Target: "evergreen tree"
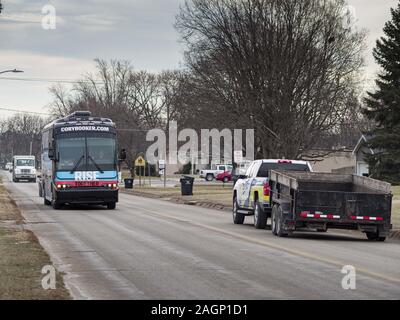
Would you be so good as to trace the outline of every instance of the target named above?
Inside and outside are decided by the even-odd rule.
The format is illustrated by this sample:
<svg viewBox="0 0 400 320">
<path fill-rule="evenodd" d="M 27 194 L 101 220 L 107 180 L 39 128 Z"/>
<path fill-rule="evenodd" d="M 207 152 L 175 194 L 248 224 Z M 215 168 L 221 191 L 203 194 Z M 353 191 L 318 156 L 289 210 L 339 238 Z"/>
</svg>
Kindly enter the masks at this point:
<svg viewBox="0 0 400 320">
<path fill-rule="evenodd" d="M 371 176 L 375 178 L 385 180 L 396 184 L 400 184 L 400 2 L 396 9 L 391 9 L 392 19 L 385 24 L 384 31 L 385 36 L 380 38 L 377 42 L 374 51 L 374 58 L 380 66 L 381 70 L 376 80 L 376 88 L 375 92 L 368 92 L 364 112 L 369 119 L 375 121 L 376 127 L 369 133 L 374 137 L 368 142 L 368 146 L 374 151 L 374 155 L 367 155 L 367 162 L 369 163 Z"/>
</svg>

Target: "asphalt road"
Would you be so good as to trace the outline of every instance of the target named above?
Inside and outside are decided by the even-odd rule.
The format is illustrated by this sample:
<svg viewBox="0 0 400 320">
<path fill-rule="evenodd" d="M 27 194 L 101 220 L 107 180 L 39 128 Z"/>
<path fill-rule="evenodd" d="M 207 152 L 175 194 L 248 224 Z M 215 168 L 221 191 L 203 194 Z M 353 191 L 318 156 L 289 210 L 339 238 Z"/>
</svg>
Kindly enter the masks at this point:
<svg viewBox="0 0 400 320">
<path fill-rule="evenodd" d="M 38 197 L 37 184 L 9 182 L 9 175 L 3 172 L 3 181 L 25 216 L 28 225 L 37 235 L 58 269 L 65 273 L 65 280 L 75 299 L 347 299 L 400 299 L 400 242 L 391 240 L 384 243 L 368 242 L 362 233 L 329 233 L 322 234 L 311 232 L 298 233 L 289 238 L 276 238 L 267 230 L 257 230 L 252 227 L 252 218 L 248 218 L 244 226 L 233 225 L 229 213 L 202 208 L 180 205 L 164 201 L 120 194 L 120 202 L 114 212 L 98 207 L 67 208 L 57 211 L 43 205 L 43 199 Z M 344 290 L 341 283 L 344 276 L 341 272 L 344 265 L 353 265 L 357 270 L 356 290 Z"/>
</svg>

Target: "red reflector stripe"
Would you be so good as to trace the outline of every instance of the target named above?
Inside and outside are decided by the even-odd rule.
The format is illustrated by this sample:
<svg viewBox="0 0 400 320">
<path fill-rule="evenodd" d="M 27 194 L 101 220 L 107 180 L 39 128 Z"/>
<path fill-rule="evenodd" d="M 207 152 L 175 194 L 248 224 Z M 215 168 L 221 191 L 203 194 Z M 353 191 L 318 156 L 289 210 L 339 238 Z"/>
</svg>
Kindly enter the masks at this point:
<svg viewBox="0 0 400 320">
<path fill-rule="evenodd" d="M 351 216 L 351 219 L 354 220 L 372 221 L 382 221 L 385 220 L 381 217 L 364 216 Z"/>
</svg>

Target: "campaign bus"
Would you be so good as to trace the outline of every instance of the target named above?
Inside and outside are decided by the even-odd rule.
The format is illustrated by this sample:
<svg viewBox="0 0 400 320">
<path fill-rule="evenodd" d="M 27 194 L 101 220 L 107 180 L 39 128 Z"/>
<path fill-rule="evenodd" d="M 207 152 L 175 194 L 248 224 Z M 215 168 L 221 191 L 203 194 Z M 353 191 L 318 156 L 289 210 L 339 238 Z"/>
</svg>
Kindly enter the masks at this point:
<svg viewBox="0 0 400 320">
<path fill-rule="evenodd" d="M 58 209 L 67 204 L 85 204 L 104 205 L 110 210 L 115 209 L 118 201 L 118 179 L 117 140 L 116 127 L 112 120 L 104 118 L 92 117 L 91 112 L 79 111 L 61 119 L 56 120 L 45 127 L 42 134 L 42 177 L 39 182 L 39 195 L 44 198 L 44 205 L 51 205 L 54 209 Z"/>
</svg>

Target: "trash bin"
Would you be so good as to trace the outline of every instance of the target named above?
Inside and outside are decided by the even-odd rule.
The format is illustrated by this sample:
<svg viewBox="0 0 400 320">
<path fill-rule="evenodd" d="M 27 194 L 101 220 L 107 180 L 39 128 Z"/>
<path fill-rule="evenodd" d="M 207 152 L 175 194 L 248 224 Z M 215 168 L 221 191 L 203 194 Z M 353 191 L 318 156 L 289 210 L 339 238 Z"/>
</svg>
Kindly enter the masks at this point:
<svg viewBox="0 0 400 320">
<path fill-rule="evenodd" d="M 181 187 L 181 192 L 182 196 L 192 196 L 193 194 L 193 190 L 194 178 L 188 176 L 184 176 L 180 179 Z"/>
<path fill-rule="evenodd" d="M 133 189 L 133 185 L 134 179 L 130 178 L 128 179 L 124 179 L 125 189 Z"/>
</svg>

